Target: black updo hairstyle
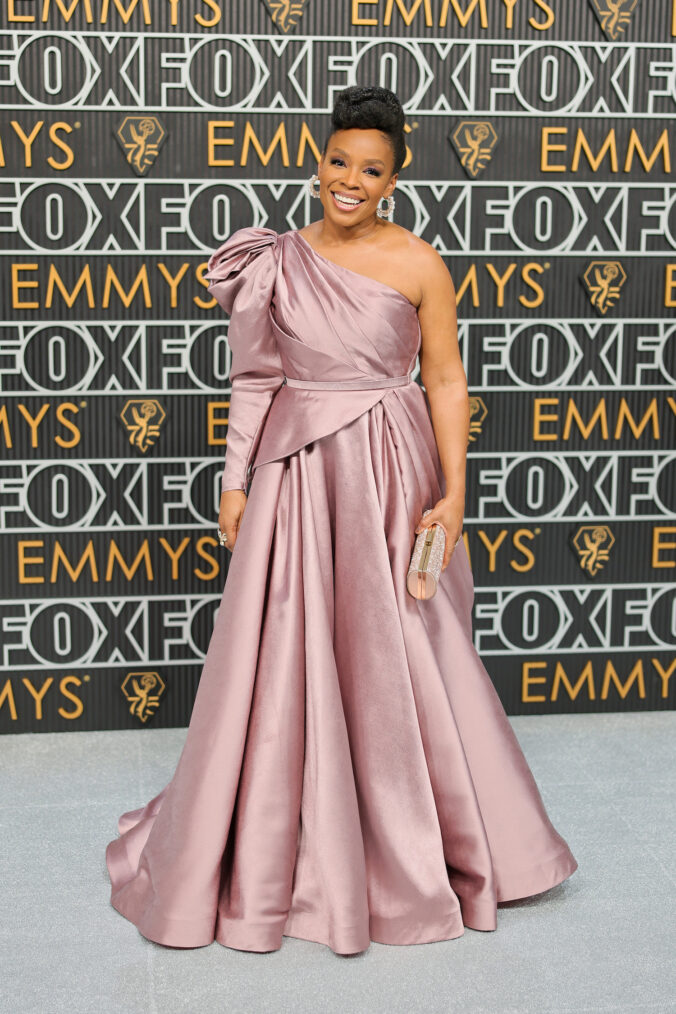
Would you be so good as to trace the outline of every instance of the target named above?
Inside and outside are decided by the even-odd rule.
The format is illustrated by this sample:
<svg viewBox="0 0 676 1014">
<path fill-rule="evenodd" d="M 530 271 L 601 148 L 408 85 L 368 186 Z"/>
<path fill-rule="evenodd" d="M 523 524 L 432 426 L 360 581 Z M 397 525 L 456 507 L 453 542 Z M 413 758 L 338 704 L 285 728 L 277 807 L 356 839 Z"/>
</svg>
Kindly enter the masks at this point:
<svg viewBox="0 0 676 1014">
<path fill-rule="evenodd" d="M 406 157 L 406 147 L 404 131 L 405 115 L 400 102 L 395 93 L 385 87 L 353 85 L 344 89 L 337 96 L 331 116 L 331 128 L 325 139 L 322 155 L 325 155 L 330 139 L 335 131 L 351 129 L 377 129 L 387 136 L 394 154 L 394 162 L 393 175 L 401 169 Z"/>
</svg>

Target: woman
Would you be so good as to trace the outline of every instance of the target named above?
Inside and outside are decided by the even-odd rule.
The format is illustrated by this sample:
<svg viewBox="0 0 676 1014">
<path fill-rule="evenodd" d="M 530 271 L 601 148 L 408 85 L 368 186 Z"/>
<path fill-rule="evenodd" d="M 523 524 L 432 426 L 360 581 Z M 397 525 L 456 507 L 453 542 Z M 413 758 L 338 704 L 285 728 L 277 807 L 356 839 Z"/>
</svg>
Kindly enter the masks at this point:
<svg viewBox="0 0 676 1014">
<path fill-rule="evenodd" d="M 428 244 L 392 222 L 379 209 L 384 197 L 389 207 L 405 154 L 403 110 L 389 89 L 352 87 L 339 94 L 318 171 L 322 221 L 283 234 L 257 227 L 238 229 L 209 261 L 210 290 L 229 315 L 232 391 L 219 523 L 223 541 L 233 555 L 181 757 L 171 782 L 148 804 L 119 818 L 120 837 L 107 846 L 113 905 L 147 937 L 165 945 L 194 948 L 213 942 L 254 952 L 279 949 L 284 934 L 319 941 L 341 954 L 364 951 L 370 943 L 411 944 L 458 937 L 465 929 L 495 930 L 498 902 L 546 891 L 572 874 L 578 864 L 551 822 L 501 703 L 472 643 L 473 581 L 461 532 L 469 413 L 466 382 L 458 351 L 453 283 L 441 259 Z M 408 595 L 405 580 L 416 532 L 437 520 L 446 529 L 447 541 L 437 594 L 425 602 Z M 418 355 L 429 404 L 411 375 Z"/>
</svg>

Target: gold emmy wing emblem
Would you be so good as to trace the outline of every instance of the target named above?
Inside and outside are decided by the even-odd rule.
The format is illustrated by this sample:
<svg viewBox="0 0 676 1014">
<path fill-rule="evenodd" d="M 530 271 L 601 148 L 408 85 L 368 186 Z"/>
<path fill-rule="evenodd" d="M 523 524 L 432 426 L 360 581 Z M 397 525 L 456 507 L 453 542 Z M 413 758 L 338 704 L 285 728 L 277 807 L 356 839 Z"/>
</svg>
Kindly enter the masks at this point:
<svg viewBox="0 0 676 1014">
<path fill-rule="evenodd" d="M 129 702 L 129 712 L 144 723 L 152 716 L 159 705 L 160 698 L 165 690 L 165 684 L 157 672 L 133 672 L 126 676 L 121 686 L 122 691 Z"/>
<path fill-rule="evenodd" d="M 153 114 L 143 116 L 126 116 L 118 126 L 115 132 L 117 140 L 126 156 L 126 160 L 137 175 L 142 176 L 146 175 L 154 163 L 159 153 L 160 148 L 167 135 L 166 131 L 158 117 Z"/>
<path fill-rule="evenodd" d="M 306 0 L 264 0 L 267 9 L 274 24 L 281 30 L 286 33 L 296 28 L 299 23 L 306 5 Z"/>
<path fill-rule="evenodd" d="M 477 396 L 471 396 L 469 400 L 470 414 L 469 441 L 474 441 L 481 435 L 483 423 L 487 415 L 487 407 L 481 398 Z"/>
<path fill-rule="evenodd" d="M 611 308 L 620 296 L 620 291 L 627 278 L 625 271 L 619 261 L 593 261 L 588 266 L 583 276 L 584 283 L 590 294 L 591 302 L 600 314 L 604 314 Z"/>
<path fill-rule="evenodd" d="M 577 553 L 581 569 L 590 576 L 594 577 L 609 559 L 609 554 L 615 540 L 609 527 L 605 525 L 592 525 L 579 528 L 572 540 L 573 545 Z"/>
<path fill-rule="evenodd" d="M 166 413 L 157 399 L 128 400 L 120 414 L 120 418 L 128 432 L 130 444 L 144 453 L 155 443 L 160 433 L 160 428 L 166 417 Z"/>
<path fill-rule="evenodd" d="M 490 121 L 462 121 L 454 129 L 451 135 L 451 141 L 462 165 L 468 175 L 473 178 L 486 168 L 498 141 L 498 136 Z"/>
<path fill-rule="evenodd" d="M 638 5 L 639 0 L 589 0 L 600 23 L 602 29 L 608 39 L 617 40 L 623 34 L 630 22 L 634 11 Z"/>
</svg>

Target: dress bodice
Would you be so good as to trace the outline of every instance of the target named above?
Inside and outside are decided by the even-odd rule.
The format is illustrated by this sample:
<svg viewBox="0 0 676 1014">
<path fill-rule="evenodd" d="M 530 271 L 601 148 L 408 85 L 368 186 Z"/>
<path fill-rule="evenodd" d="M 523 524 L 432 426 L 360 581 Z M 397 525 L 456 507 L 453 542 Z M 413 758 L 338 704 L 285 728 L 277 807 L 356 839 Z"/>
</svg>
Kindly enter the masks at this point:
<svg viewBox="0 0 676 1014">
<path fill-rule="evenodd" d="M 211 258 L 207 275 L 212 293 L 231 318 L 228 337 L 232 355 L 231 372 L 232 390 L 223 488 L 243 488 L 253 468 L 289 454 L 350 422 L 396 388 L 390 383 L 409 384 L 422 338 L 416 308 L 399 290 L 333 262 L 316 252 L 296 229 L 281 234 L 264 227 L 246 227 L 235 232 Z"/>
<path fill-rule="evenodd" d="M 279 250 L 272 318 L 280 354 L 288 375 L 328 381 L 405 375 L 414 367 L 419 345 L 419 325 L 415 306 L 401 293 L 392 287 L 339 265 L 319 255 L 296 230 L 279 236 Z"/>
</svg>

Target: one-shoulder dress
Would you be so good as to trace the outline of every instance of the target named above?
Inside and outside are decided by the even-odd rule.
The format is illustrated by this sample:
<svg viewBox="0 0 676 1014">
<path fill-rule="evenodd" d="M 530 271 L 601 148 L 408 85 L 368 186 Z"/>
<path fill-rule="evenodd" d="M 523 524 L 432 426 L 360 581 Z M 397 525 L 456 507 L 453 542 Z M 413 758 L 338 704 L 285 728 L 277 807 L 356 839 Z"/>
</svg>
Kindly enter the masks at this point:
<svg viewBox="0 0 676 1014">
<path fill-rule="evenodd" d="M 210 291 L 229 316 L 232 388 L 222 488 L 249 491 L 182 751 L 170 783 L 144 806 L 123 814 L 106 852 L 113 906 L 153 942 L 187 949 L 212 943 L 249 951 L 276 951 L 284 935 L 321 942 L 340 954 L 360 952 L 374 942 L 402 945 L 456 938 L 469 929 L 496 930 L 498 902 L 542 893 L 570 876 L 578 866 L 570 848 L 551 823 L 529 766 L 472 639 L 473 578 L 464 541 L 457 544 L 434 597 L 421 602 L 407 593 L 405 581 L 419 517 L 444 494 L 444 479 L 425 394 L 413 376 L 422 336 L 415 306 L 397 289 L 326 259 L 296 230 L 280 233 L 261 226 L 237 230 L 209 260 Z"/>
</svg>

